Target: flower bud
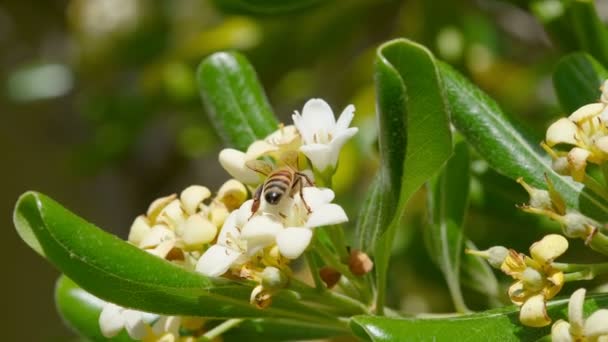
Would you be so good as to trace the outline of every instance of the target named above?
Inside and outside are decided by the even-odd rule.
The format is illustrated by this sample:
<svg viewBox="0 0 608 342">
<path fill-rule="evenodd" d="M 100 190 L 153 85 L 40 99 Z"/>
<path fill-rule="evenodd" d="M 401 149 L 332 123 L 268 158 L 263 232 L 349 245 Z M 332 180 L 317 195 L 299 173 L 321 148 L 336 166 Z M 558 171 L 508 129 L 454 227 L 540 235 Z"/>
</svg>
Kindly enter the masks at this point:
<svg viewBox="0 0 608 342">
<path fill-rule="evenodd" d="M 554 171 L 559 174 L 565 176 L 570 176 L 571 172 L 567 157 L 563 156 L 552 160 L 552 164 L 551 166 Z"/>
<path fill-rule="evenodd" d="M 270 289 L 278 289 L 283 287 L 287 284 L 287 279 L 283 273 L 276 267 L 268 266 L 263 271 L 261 275 L 262 281 L 262 287 Z"/>
<path fill-rule="evenodd" d="M 354 275 L 358 276 L 362 276 L 370 272 L 373 268 L 373 263 L 367 254 L 359 250 L 353 249 L 350 254 L 349 261 L 349 268 Z"/>
<path fill-rule="evenodd" d="M 252 291 L 250 298 L 250 303 L 256 306 L 257 308 L 262 309 L 267 308 L 272 302 L 272 294 L 268 291 L 261 285 L 257 285 Z"/>
<path fill-rule="evenodd" d="M 542 209 L 546 209 L 551 210 L 553 206 L 550 194 L 548 191 L 532 187 L 528 184 L 521 177 L 517 179 L 518 183 L 523 186 L 528 193 L 530 197 L 529 203 L 528 205 L 533 208 Z"/>
<path fill-rule="evenodd" d="M 595 227 L 600 226 L 597 222 L 577 212 L 570 212 L 562 216 L 563 231 L 565 236 L 572 238 L 581 238 L 585 239 L 589 237 L 589 235 L 593 233 Z"/>
<path fill-rule="evenodd" d="M 466 249 L 465 253 L 478 256 L 486 259 L 491 266 L 497 269 L 500 269 L 504 261 L 507 257 L 509 253 L 508 249 L 502 246 L 494 246 L 484 251 Z"/>
<path fill-rule="evenodd" d="M 180 195 L 180 199 L 183 208 L 186 213 L 190 215 L 194 214 L 197 210 L 198 207 L 203 201 L 211 196 L 211 193 L 209 189 L 203 186 L 196 185 L 192 185 L 182 191 Z"/>
<path fill-rule="evenodd" d="M 319 274 L 323 282 L 326 284 L 327 288 L 331 289 L 332 288 L 337 284 L 340 279 L 341 275 L 338 271 L 333 268 L 327 266 L 320 269 Z"/>
</svg>

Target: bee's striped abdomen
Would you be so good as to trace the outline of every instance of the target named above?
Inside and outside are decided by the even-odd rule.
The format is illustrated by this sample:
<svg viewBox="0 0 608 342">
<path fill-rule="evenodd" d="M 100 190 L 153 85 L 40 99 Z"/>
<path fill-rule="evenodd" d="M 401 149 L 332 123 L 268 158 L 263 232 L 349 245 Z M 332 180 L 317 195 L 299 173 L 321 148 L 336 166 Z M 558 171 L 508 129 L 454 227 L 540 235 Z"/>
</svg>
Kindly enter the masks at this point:
<svg viewBox="0 0 608 342">
<path fill-rule="evenodd" d="M 266 201 L 270 204 L 276 204 L 280 201 L 282 197 L 287 191 L 291 186 L 293 179 L 293 173 L 288 170 L 282 169 L 284 170 L 278 170 L 270 175 L 264 184 L 264 197 Z"/>
</svg>

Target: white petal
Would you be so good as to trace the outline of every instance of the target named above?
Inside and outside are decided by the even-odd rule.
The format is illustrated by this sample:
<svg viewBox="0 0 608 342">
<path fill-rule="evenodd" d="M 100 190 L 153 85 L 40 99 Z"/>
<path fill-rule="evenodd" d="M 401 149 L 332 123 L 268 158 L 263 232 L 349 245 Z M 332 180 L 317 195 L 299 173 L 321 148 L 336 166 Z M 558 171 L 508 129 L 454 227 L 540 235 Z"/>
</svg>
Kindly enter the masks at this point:
<svg viewBox="0 0 608 342">
<path fill-rule="evenodd" d="M 195 213 L 197 209 L 201 202 L 202 202 L 211 196 L 211 193 L 209 189 L 203 186 L 197 185 L 192 185 L 182 191 L 180 195 L 180 199 L 184 209 L 187 213 L 191 215 Z"/>
<path fill-rule="evenodd" d="M 276 236 L 283 228 L 283 225 L 272 216 L 268 215 L 260 215 L 252 218 L 245 224 L 241 232 L 241 238 L 247 241 L 247 248 L 254 248 L 260 246 L 266 247 L 275 242 Z"/>
<path fill-rule="evenodd" d="M 571 175 L 573 179 L 580 182 L 584 180 L 586 167 L 587 163 L 587 159 L 590 155 L 590 152 L 588 150 L 576 147 L 571 149 L 567 156 L 568 162 L 570 166 L 571 170 Z"/>
<path fill-rule="evenodd" d="M 148 219 L 143 215 L 139 215 L 134 221 L 131 227 L 129 232 L 128 241 L 136 246 L 140 244 L 143 239 L 149 232 L 151 228 Z"/>
<path fill-rule="evenodd" d="M 153 249 L 146 249 L 148 252 L 161 258 L 164 259 L 175 246 L 175 240 L 168 240 L 162 242 L 157 246 Z"/>
<path fill-rule="evenodd" d="M 158 218 L 158 222 L 165 223 L 171 228 L 174 229 L 180 225 L 185 219 L 185 215 L 182 209 L 180 200 L 175 199 L 166 206 L 160 213 Z"/>
<path fill-rule="evenodd" d="M 260 178 L 258 174 L 254 171 L 250 169 L 246 166 L 246 158 L 245 153 L 234 149 L 225 149 L 220 152 L 219 157 L 219 161 L 223 168 L 233 177 L 242 182 L 246 184 L 256 184 L 260 182 Z"/>
<path fill-rule="evenodd" d="M 355 109 L 354 105 L 350 104 L 343 111 L 338 119 L 336 124 L 335 133 L 345 130 L 348 128 L 351 122 L 354 117 L 354 113 Z"/>
<path fill-rule="evenodd" d="M 307 126 L 308 122 L 305 122 L 300 114 L 297 111 L 292 115 L 292 119 L 296 128 L 298 132 L 302 137 L 303 142 L 306 143 L 312 143 L 313 141 L 314 131 L 314 127 L 311 127 Z"/>
<path fill-rule="evenodd" d="M 583 311 L 583 307 L 586 291 L 584 288 L 582 288 L 575 291 L 571 296 L 568 305 L 568 319 L 571 326 L 570 329 L 572 335 L 579 336 L 583 336 L 584 315 Z"/>
<path fill-rule="evenodd" d="M 329 203 L 334 199 L 335 195 L 331 189 L 327 188 L 307 187 L 302 188 L 302 194 L 306 202 L 311 209 L 313 211 L 322 206 Z"/>
<path fill-rule="evenodd" d="M 146 332 L 146 323 L 143 321 L 142 312 L 135 310 L 128 309 L 123 312 L 123 316 L 125 319 L 125 327 L 129 336 L 133 339 L 137 340 L 141 340 L 145 336 Z"/>
<path fill-rule="evenodd" d="M 550 234 L 545 236 L 539 241 L 534 243 L 530 248 L 530 252 L 533 259 L 543 264 L 547 263 L 552 261 L 563 254 L 569 247 L 568 240 L 561 235 L 557 234 Z"/>
<path fill-rule="evenodd" d="M 543 327 L 549 325 L 551 321 L 550 317 L 547 315 L 544 296 L 540 294 L 531 297 L 525 301 L 520 310 L 520 322 L 524 325 L 531 327 Z"/>
<path fill-rule="evenodd" d="M 546 132 L 546 136 L 545 140 L 548 146 L 552 146 L 563 143 L 574 145 L 578 144 L 577 143 L 578 137 L 578 128 L 575 123 L 570 120 L 566 118 L 562 118 L 550 125 Z"/>
<path fill-rule="evenodd" d="M 608 136 L 604 136 L 602 137 L 601 137 L 595 141 L 595 145 L 604 153 L 608 154 Z"/>
<path fill-rule="evenodd" d="M 321 144 L 308 144 L 300 147 L 300 151 L 310 160 L 314 168 L 322 172 L 329 168 L 335 168 L 334 158 L 337 163 L 337 158 L 335 158 L 331 149 L 329 145 Z"/>
<path fill-rule="evenodd" d="M 301 115 L 300 126 L 304 126 L 309 135 L 311 131 L 313 135 L 319 131 L 328 132 L 333 132 L 335 128 L 336 122 L 333 112 L 328 103 L 321 99 L 311 99 L 305 103 Z M 297 125 L 296 125 L 306 144 L 312 143 L 313 136 L 305 136 Z"/>
<path fill-rule="evenodd" d="M 587 338 L 593 337 L 597 337 L 605 335 L 608 335 L 608 309 L 601 309 L 596 311 L 585 321 L 584 332 Z"/>
<path fill-rule="evenodd" d="M 312 212 L 308 219 L 306 223 L 306 227 L 312 228 L 317 227 L 343 223 L 348 221 L 348 217 L 342 207 L 336 204 L 328 204 L 318 208 Z"/>
<path fill-rule="evenodd" d="M 171 240 L 175 240 L 175 234 L 173 231 L 162 225 L 156 225 L 150 229 L 149 233 L 144 237 L 139 246 L 141 248 L 152 248 L 160 244 L 161 242 Z"/>
<path fill-rule="evenodd" d="M 125 321 L 122 315 L 123 308 L 112 303 L 107 302 L 104 306 L 100 315 L 99 319 L 99 323 L 100 329 L 104 337 L 111 338 L 117 335 L 124 327 Z"/>
<path fill-rule="evenodd" d="M 276 240 L 280 253 L 285 257 L 291 259 L 296 259 L 304 252 L 310 243 L 313 234 L 311 230 L 307 228 L 293 227 L 288 227 L 283 230 L 277 235 Z"/>
<path fill-rule="evenodd" d="M 567 321 L 559 320 L 553 324 L 551 331 L 551 342 L 573 342 L 572 336 L 571 336 L 569 331 L 570 325 Z"/>
<path fill-rule="evenodd" d="M 235 210 L 236 216 L 236 225 L 240 225 L 241 226 L 245 224 L 251 217 L 252 215 L 252 211 L 253 201 L 252 199 L 244 202 L 241 206 L 236 212 Z"/>
<path fill-rule="evenodd" d="M 203 245 L 211 242 L 215 239 L 218 230 L 217 227 L 208 220 L 197 214 L 190 216 L 184 225 L 182 239 L 186 246 L 193 248 L 201 247 Z"/>
<path fill-rule="evenodd" d="M 230 248 L 218 245 L 213 245 L 201 256 L 196 265 L 196 271 L 210 277 L 218 277 L 224 274 L 242 254 L 238 251 Z"/>
<path fill-rule="evenodd" d="M 177 316 L 162 316 L 153 324 L 152 329 L 156 335 L 162 335 L 165 333 L 169 333 L 175 336 L 179 336 L 179 329 L 181 322 L 181 317 Z"/>
<path fill-rule="evenodd" d="M 605 105 L 601 103 L 591 103 L 593 104 L 588 104 L 581 107 L 571 114 L 568 118 L 575 123 L 579 123 L 589 119 L 594 116 L 597 115 L 604 109 Z"/>
<path fill-rule="evenodd" d="M 245 155 L 245 160 L 254 160 L 263 155 L 265 155 L 271 152 L 278 151 L 279 149 L 278 147 L 271 144 L 263 140 L 257 140 L 250 145 Z"/>
<path fill-rule="evenodd" d="M 233 211 L 226 219 L 218 236 L 217 244 L 226 246 L 229 240 L 237 238 L 240 236 L 240 231 L 237 225 L 237 219 L 238 211 Z"/>
</svg>

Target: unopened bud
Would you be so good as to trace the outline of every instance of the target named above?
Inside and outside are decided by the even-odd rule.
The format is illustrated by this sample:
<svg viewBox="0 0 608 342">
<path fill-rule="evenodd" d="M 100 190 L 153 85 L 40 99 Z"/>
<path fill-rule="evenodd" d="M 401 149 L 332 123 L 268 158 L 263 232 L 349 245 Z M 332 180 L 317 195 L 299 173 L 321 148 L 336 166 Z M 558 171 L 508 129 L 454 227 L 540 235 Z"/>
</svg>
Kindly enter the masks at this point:
<svg viewBox="0 0 608 342">
<path fill-rule="evenodd" d="M 276 267 L 268 266 L 263 271 L 261 275 L 263 287 L 271 289 L 275 289 L 282 288 L 287 283 L 287 279 L 283 273 Z"/>
<path fill-rule="evenodd" d="M 326 285 L 329 289 L 333 288 L 337 283 L 340 279 L 341 275 L 338 271 L 333 268 L 327 266 L 320 269 L 319 273 L 322 280 Z"/>
<path fill-rule="evenodd" d="M 599 223 L 577 212 L 571 212 L 562 216 L 563 231 L 565 236 L 572 238 L 580 238 L 587 239 L 594 231 L 595 227 L 599 226 Z"/>
<path fill-rule="evenodd" d="M 517 181 L 528 193 L 530 197 L 529 203 L 528 205 L 533 208 L 542 209 L 552 209 L 552 204 L 551 197 L 548 191 L 532 187 L 524 181 L 522 177 L 517 179 Z"/>
<path fill-rule="evenodd" d="M 373 263 L 367 254 L 359 250 L 353 249 L 350 254 L 349 261 L 349 268 L 353 274 L 357 276 L 361 276 L 366 274 L 370 272 L 373 268 Z"/>
<path fill-rule="evenodd" d="M 488 262 L 493 268 L 500 269 L 504 261 L 507 257 L 509 253 L 508 249 L 502 246 L 494 246 L 484 251 L 482 251 L 467 249 L 466 248 L 465 253 L 481 257 L 487 260 Z"/>
<path fill-rule="evenodd" d="M 267 308 L 272 302 L 272 294 L 268 291 L 261 285 L 257 285 L 252 291 L 250 298 L 250 303 L 256 306 L 257 308 L 262 309 Z"/>
<path fill-rule="evenodd" d="M 522 280 L 527 288 L 531 290 L 531 291 L 535 291 L 539 290 L 543 288 L 543 276 L 536 270 L 530 267 L 528 267 L 522 272 L 521 276 Z"/>
<path fill-rule="evenodd" d="M 559 174 L 564 176 L 568 176 L 572 173 L 571 172 L 567 157 L 563 156 L 557 158 L 552 161 L 552 165 L 551 166 L 554 171 Z"/>
</svg>

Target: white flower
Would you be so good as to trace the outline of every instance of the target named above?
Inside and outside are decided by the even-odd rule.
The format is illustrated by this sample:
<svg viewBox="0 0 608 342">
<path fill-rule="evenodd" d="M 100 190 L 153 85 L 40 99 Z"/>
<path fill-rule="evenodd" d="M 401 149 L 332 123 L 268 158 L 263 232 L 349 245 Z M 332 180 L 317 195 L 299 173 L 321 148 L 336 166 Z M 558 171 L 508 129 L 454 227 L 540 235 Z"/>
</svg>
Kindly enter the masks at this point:
<svg viewBox="0 0 608 342">
<path fill-rule="evenodd" d="M 299 150 L 306 155 L 313 165 L 315 169 L 324 172 L 329 169 L 334 170 L 337 164 L 340 151 L 345 142 L 357 133 L 358 128 L 349 126 L 354 116 L 354 106 L 350 105 L 345 108 L 336 122 L 333 111 L 327 103 L 321 99 L 311 99 L 305 104 L 301 114 L 297 112 L 292 116 L 294 124 L 302 137 L 303 143 Z"/>
<path fill-rule="evenodd" d="M 143 338 L 146 334 L 146 326 L 158 317 L 157 315 L 147 313 L 135 310 L 124 308 L 112 303 L 107 302 L 103 308 L 99 318 L 99 324 L 102 334 L 107 338 L 111 338 L 117 335 L 122 329 L 126 329 L 128 334 L 132 339 L 139 340 Z"/>
<path fill-rule="evenodd" d="M 570 299 L 568 307 L 568 311 L 569 323 L 563 320 L 559 320 L 552 325 L 551 335 L 552 341 L 557 342 L 590 341 L 608 341 L 608 309 L 601 309 L 596 311 L 585 320 L 584 318 L 583 307 L 585 296 L 585 289 L 581 288 L 573 293 Z"/>
<path fill-rule="evenodd" d="M 196 265 L 196 271 L 210 277 L 218 277 L 225 273 L 233 266 L 241 265 L 248 261 L 250 256 L 260 250 L 249 249 L 246 241 L 241 238 L 241 230 L 244 225 L 251 214 L 252 200 L 247 200 L 239 209 L 232 212 L 226 219 L 217 239 L 217 243 L 209 248 L 200 258 Z"/>
</svg>

